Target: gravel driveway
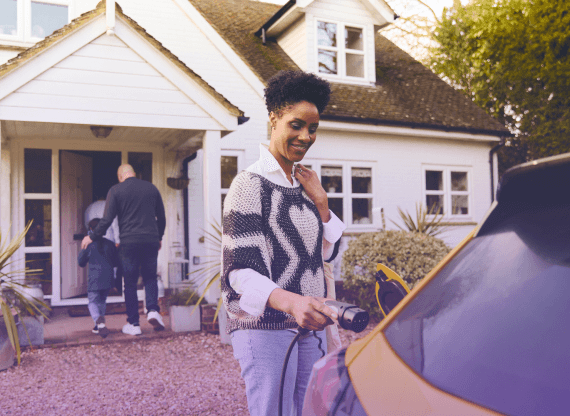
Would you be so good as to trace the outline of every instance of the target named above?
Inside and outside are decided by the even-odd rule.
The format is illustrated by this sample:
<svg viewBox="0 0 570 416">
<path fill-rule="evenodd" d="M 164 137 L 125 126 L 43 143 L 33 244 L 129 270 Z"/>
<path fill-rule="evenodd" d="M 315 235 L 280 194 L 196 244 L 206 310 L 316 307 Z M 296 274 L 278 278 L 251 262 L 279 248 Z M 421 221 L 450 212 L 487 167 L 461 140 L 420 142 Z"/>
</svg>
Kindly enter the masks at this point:
<svg viewBox="0 0 570 416">
<path fill-rule="evenodd" d="M 217 335 L 200 332 L 195 332 L 166 338 L 64 348 L 45 348 L 22 352 L 22 365 L 0 372 L 0 414 L 24 416 L 31 415 L 61 416 L 100 415 L 248 415 L 244 383 L 240 376 L 239 365 L 233 357 L 231 346 L 221 344 Z M 375 326 L 369 325 L 368 329 L 359 334 L 350 333 L 341 329 L 341 339 L 345 345 L 369 332 Z"/>
</svg>

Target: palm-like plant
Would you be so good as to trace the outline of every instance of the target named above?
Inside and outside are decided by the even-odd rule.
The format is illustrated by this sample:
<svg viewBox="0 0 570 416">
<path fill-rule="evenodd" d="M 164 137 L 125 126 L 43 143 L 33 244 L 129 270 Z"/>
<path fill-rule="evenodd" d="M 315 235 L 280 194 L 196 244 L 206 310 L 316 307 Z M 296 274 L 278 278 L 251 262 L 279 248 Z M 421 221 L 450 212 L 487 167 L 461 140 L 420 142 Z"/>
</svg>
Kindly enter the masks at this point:
<svg viewBox="0 0 570 416">
<path fill-rule="evenodd" d="M 202 295 L 200 296 L 192 313 L 198 308 L 204 298 L 207 291 L 213 286 L 217 284 L 219 287 L 221 284 L 221 264 L 222 242 L 222 227 L 215 219 L 209 223 L 214 232 L 203 230 L 205 234 L 204 238 L 210 245 L 215 254 L 210 256 L 212 258 L 205 262 L 202 268 L 193 271 L 189 274 L 193 277 L 193 282 L 198 282 L 199 287 L 203 287 Z M 223 302 L 222 297 L 219 298 L 213 322 L 215 322 Z"/>
<path fill-rule="evenodd" d="M 20 365 L 21 357 L 21 353 L 19 339 L 14 314 L 17 314 L 23 324 L 21 313 L 26 312 L 33 316 L 40 315 L 46 317 L 40 307 L 50 308 L 42 301 L 29 295 L 26 291 L 29 287 L 25 282 L 25 278 L 40 271 L 27 269 L 15 271 L 6 271 L 7 267 L 12 263 L 11 259 L 21 245 L 27 233 L 31 226 L 31 220 L 23 231 L 9 242 L 4 239 L 0 230 L 0 307 L 10 342 L 16 352 L 17 361 Z M 23 326 L 25 331 L 27 332 L 24 324 Z"/>
<path fill-rule="evenodd" d="M 397 207 L 398 212 L 403 222 L 405 227 L 400 226 L 399 224 L 391 220 L 392 223 L 400 229 L 405 231 L 416 232 L 432 236 L 436 236 L 446 231 L 447 227 L 442 224 L 444 216 L 443 214 L 438 214 L 439 209 L 437 205 L 433 204 L 430 208 L 426 208 L 422 203 L 416 203 L 416 218 L 414 219 L 407 211 L 405 212 L 399 207 Z"/>
</svg>

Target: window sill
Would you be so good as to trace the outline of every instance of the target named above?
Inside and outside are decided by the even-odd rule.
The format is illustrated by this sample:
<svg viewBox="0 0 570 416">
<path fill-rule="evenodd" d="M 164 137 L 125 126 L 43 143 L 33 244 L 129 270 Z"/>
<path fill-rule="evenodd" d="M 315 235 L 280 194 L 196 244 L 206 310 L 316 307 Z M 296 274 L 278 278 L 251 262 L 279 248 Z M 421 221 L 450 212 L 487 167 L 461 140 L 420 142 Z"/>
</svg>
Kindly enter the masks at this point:
<svg viewBox="0 0 570 416">
<path fill-rule="evenodd" d="M 37 42 L 26 42 L 19 40 L 8 39 L 0 37 L 0 49 L 5 50 L 10 50 L 23 51 L 29 48 L 34 46 Z"/>
<path fill-rule="evenodd" d="M 375 83 L 366 79 L 359 79 L 345 78 L 333 76 L 321 73 L 315 73 L 320 77 L 327 80 L 327 81 L 342 84 L 368 86 L 370 87 L 375 86 Z"/>
</svg>

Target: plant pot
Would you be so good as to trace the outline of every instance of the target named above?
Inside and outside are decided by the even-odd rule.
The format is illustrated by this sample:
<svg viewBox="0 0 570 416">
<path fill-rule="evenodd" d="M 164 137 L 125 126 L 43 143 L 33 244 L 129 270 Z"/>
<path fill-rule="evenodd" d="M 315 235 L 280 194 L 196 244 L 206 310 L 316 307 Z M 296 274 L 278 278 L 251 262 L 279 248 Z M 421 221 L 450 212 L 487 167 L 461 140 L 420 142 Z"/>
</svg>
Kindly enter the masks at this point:
<svg viewBox="0 0 570 416">
<path fill-rule="evenodd" d="M 5 370 L 13 366 L 14 365 L 16 356 L 14 348 L 12 346 L 8 337 L 8 333 L 2 317 L 0 317 L 0 371 Z"/>
<path fill-rule="evenodd" d="M 171 306 L 169 310 L 171 328 L 173 332 L 180 332 L 201 331 L 201 308 L 199 307 L 192 313 L 196 305 L 189 305 L 187 306 Z"/>
</svg>

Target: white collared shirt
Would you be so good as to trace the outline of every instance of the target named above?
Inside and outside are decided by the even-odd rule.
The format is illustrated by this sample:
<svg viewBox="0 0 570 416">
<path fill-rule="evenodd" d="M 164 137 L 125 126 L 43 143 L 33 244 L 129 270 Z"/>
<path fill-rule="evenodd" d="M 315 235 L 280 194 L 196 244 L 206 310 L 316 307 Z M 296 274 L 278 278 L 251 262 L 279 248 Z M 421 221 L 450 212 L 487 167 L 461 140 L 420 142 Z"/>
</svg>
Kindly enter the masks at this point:
<svg viewBox="0 0 570 416">
<path fill-rule="evenodd" d="M 259 316 L 264 312 L 269 296 L 274 289 L 278 288 L 277 284 L 265 276 L 252 269 L 236 269 L 229 272 L 229 283 L 237 293 L 242 295 L 239 303 L 242 310 L 254 316 Z M 285 173 L 275 158 L 269 151 L 268 146 L 260 143 L 260 159 L 245 170 L 257 174 L 280 186 L 292 188 L 301 186 L 293 174 L 295 166 L 293 166 L 292 174 L 293 184 L 289 182 Z M 333 212 L 329 210 L 331 218 L 327 223 L 323 223 L 323 259 L 328 259 L 332 255 L 336 241 L 341 237 L 346 226 Z"/>
</svg>

